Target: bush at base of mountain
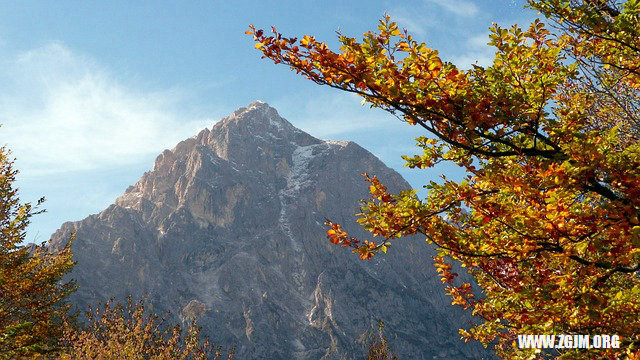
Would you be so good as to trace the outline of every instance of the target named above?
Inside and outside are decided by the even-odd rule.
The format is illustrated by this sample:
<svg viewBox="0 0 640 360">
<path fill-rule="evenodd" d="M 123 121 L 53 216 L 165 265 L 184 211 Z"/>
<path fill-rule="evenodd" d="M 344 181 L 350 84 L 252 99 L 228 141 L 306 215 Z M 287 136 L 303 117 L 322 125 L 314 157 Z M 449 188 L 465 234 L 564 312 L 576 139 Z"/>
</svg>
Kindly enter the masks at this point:
<svg viewBox="0 0 640 360">
<path fill-rule="evenodd" d="M 165 319 L 159 319 L 157 315 L 145 315 L 143 301 L 134 302 L 128 297 L 126 304 L 115 303 L 111 300 L 92 311 L 87 312 L 88 323 L 86 327 L 78 329 L 69 325 L 62 338 L 62 343 L 66 346 L 60 355 L 60 359 L 138 359 L 142 358 L 149 359 L 206 359 L 223 360 L 222 346 L 215 347 L 206 339 L 202 342 L 199 335 L 200 329 L 194 322 L 185 331 L 178 325 L 165 324 Z M 229 360 L 233 358 L 233 347 L 226 358 Z"/>
</svg>

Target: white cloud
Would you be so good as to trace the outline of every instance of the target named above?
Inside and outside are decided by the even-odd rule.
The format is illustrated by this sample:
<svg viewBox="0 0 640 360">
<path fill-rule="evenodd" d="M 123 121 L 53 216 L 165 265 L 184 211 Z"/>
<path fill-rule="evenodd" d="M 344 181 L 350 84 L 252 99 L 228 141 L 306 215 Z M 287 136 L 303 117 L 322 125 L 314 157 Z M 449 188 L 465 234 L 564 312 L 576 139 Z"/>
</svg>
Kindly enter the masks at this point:
<svg viewBox="0 0 640 360">
<path fill-rule="evenodd" d="M 445 10 L 458 16 L 465 17 L 471 17 L 475 16 L 479 13 L 479 9 L 476 4 L 470 1 L 464 0 L 425 0 L 426 2 L 438 5 Z"/>
<path fill-rule="evenodd" d="M 75 53 L 61 43 L 51 43 L 41 47 L 0 59 L 3 65 L 0 71 L 0 122 L 3 126 L 0 130 L 0 144 L 7 143 L 18 160 L 22 173 L 26 175 L 38 175 L 57 172 L 92 169 L 134 163 L 165 148 L 174 146 L 176 142 L 192 135 L 199 129 L 213 124 L 212 120 L 191 114 L 180 107 L 187 97 L 186 92 L 176 89 L 158 92 L 146 92 L 133 89 L 90 58 Z"/>
<path fill-rule="evenodd" d="M 492 64 L 494 57 L 495 50 L 496 49 L 486 44 L 489 42 L 489 33 L 487 32 L 470 37 L 465 41 L 465 51 L 459 55 L 452 58 L 453 63 L 460 68 L 465 69 L 469 69 L 474 64 L 485 67 Z"/>
<path fill-rule="evenodd" d="M 408 30 L 412 35 L 416 35 L 423 36 L 427 34 L 427 31 L 430 27 L 435 25 L 433 18 L 425 16 L 418 15 L 414 13 L 409 12 L 404 8 L 397 8 L 389 11 L 389 16 L 390 14 L 392 20 L 396 22 L 399 26 L 401 28 Z"/>
</svg>

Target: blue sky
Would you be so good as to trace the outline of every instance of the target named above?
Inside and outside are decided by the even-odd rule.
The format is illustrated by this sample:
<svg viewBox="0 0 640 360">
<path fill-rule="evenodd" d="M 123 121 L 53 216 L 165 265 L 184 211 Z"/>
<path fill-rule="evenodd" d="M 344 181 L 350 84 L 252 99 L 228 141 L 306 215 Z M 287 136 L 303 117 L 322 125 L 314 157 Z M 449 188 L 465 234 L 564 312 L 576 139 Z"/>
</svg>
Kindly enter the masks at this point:
<svg viewBox="0 0 640 360">
<path fill-rule="evenodd" d="M 250 36 L 243 34 L 251 23 L 260 29 L 273 26 L 290 36 L 313 35 L 335 47 L 335 30 L 356 37 L 375 26 L 385 12 L 419 39 L 440 51 L 443 58 L 467 68 L 471 63 L 488 64 L 493 52 L 486 44 L 489 26 L 494 22 L 506 27 L 516 23 L 525 25 L 538 14 L 522 8 L 524 1 L 469 0 L 349 1 L 214 1 L 35 1 L 3 2 L 0 11 L 0 124 L 0 143 L 12 149 L 20 173 L 18 181 L 22 201 L 34 201 L 45 195 L 47 213 L 36 216 L 28 231 L 27 241 L 44 242 L 63 222 L 78 220 L 104 209 L 151 167 L 156 155 L 237 109 L 259 99 L 267 102 L 294 125 L 319 138 L 356 141 L 401 173 L 416 188 L 443 172 L 457 177 L 460 173 L 449 167 L 419 172 L 403 168 L 400 155 L 414 153 L 412 138 L 420 134 L 384 112 L 360 106 L 360 98 L 311 83 L 282 66 L 260 59 Z"/>
</svg>

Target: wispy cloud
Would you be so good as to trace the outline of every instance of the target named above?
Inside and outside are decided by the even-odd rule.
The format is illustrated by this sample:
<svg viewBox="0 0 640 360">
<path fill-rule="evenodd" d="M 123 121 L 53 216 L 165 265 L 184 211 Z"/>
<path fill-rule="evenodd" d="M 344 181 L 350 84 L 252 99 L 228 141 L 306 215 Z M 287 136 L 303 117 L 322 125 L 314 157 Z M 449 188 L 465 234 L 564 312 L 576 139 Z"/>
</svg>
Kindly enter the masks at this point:
<svg viewBox="0 0 640 360">
<path fill-rule="evenodd" d="M 417 36 L 418 40 L 425 39 L 431 46 L 435 45 L 440 52 L 441 56 L 447 60 L 452 60 L 463 68 L 470 68 L 472 64 L 486 65 L 491 62 L 492 54 L 486 43 L 488 39 L 486 33 L 488 24 L 485 11 L 478 7 L 472 0 L 423 0 L 412 7 L 395 4 L 388 12 L 393 20 L 412 34 Z"/>
<path fill-rule="evenodd" d="M 437 24 L 433 17 L 425 16 L 418 13 L 410 11 L 401 7 L 390 10 L 389 13 L 393 21 L 396 21 L 400 27 L 407 30 L 412 34 L 422 36 L 426 35 L 430 27 L 437 25 Z"/>
<path fill-rule="evenodd" d="M 489 33 L 485 32 L 468 38 L 465 42 L 465 49 L 467 50 L 459 55 L 453 57 L 452 62 L 460 68 L 465 69 L 471 68 L 473 64 L 486 67 L 492 64 L 494 57 L 495 48 L 488 45 L 489 39 Z"/>
<path fill-rule="evenodd" d="M 479 9 L 477 5 L 473 2 L 466 0 L 424 0 L 428 3 L 434 4 L 451 13 L 457 16 L 466 17 L 471 17 L 475 16 L 479 13 Z"/>
<path fill-rule="evenodd" d="M 137 91 L 89 57 L 77 54 L 61 43 L 51 43 L 44 46 L 0 59 L 3 66 L 0 70 L 0 124 L 1 144 L 7 143 L 17 158 L 23 173 L 30 175 L 99 168 L 136 162 L 167 147 L 172 147 L 177 141 L 192 135 L 199 129 L 211 125 L 213 121 L 191 113 L 182 106 L 188 94 L 182 90 L 174 89 L 157 92 Z"/>
</svg>

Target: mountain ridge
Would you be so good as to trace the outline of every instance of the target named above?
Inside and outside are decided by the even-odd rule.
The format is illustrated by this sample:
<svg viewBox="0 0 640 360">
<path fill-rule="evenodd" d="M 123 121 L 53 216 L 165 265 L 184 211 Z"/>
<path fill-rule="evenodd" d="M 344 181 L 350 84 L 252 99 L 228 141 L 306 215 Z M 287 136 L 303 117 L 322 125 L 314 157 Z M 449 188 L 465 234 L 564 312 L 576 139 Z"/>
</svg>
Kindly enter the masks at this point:
<svg viewBox="0 0 640 360">
<path fill-rule="evenodd" d="M 214 342 L 230 346 L 236 344 L 239 358 L 326 359 L 352 358 L 362 353 L 362 344 L 357 341 L 379 319 L 385 321 L 390 343 L 400 356 L 417 359 L 450 358 L 479 358 L 487 353 L 477 345 L 461 343 L 456 328 L 471 317 L 450 305 L 428 256 L 435 253 L 421 240 L 404 239 L 396 242 L 388 254 L 366 262 L 327 241 L 323 221 L 325 216 L 353 229 L 353 234 L 362 237 L 369 235 L 354 224 L 358 201 L 366 196 L 366 187 L 360 175 L 364 172 L 375 174 L 393 191 L 410 188 L 408 183 L 369 152 L 353 142 L 338 142 L 318 139 L 294 127 L 266 103 L 258 101 L 237 110 L 214 125 L 162 152 L 155 160 L 153 168 L 106 209 L 81 221 L 66 223 L 51 237 L 51 247 L 61 246 L 73 231 L 77 233 L 72 248 L 78 262 L 70 277 L 76 278 L 80 287 L 71 299 L 80 308 L 116 296 L 146 297 L 149 305 L 156 312 L 171 311 L 175 320 L 186 322 L 195 318 Z"/>
</svg>

